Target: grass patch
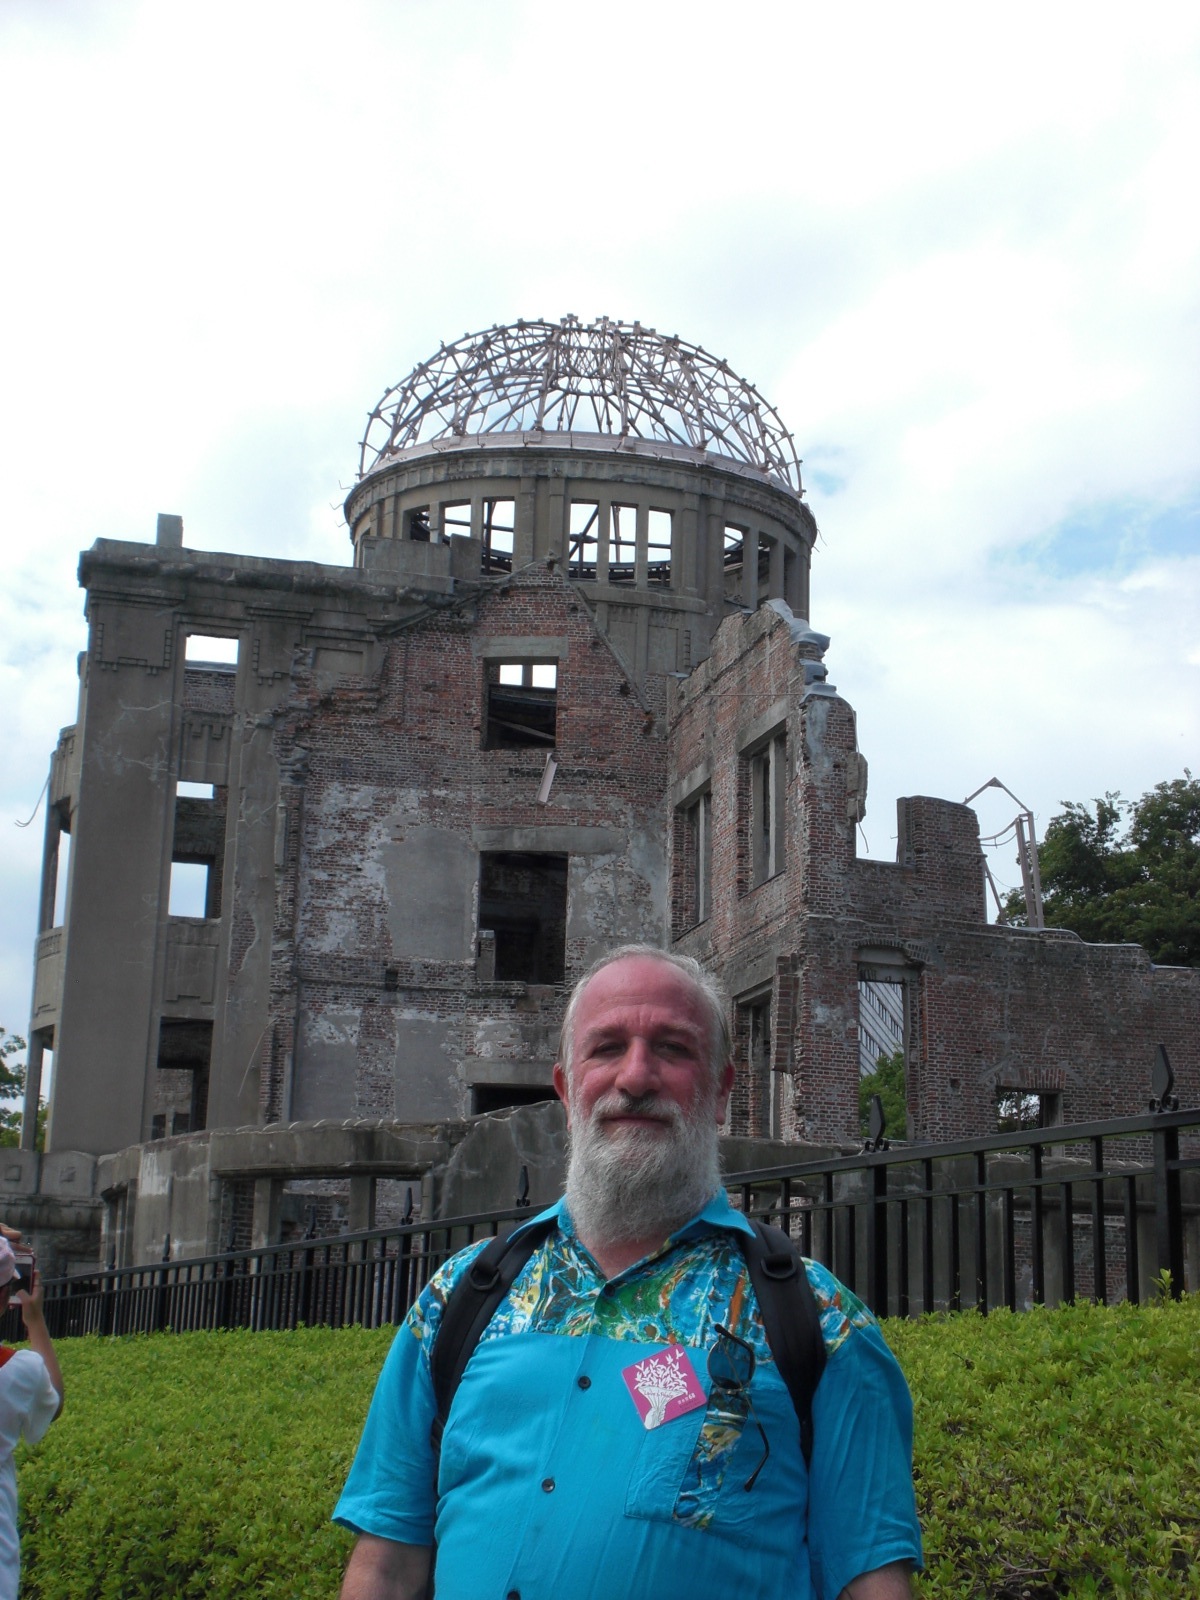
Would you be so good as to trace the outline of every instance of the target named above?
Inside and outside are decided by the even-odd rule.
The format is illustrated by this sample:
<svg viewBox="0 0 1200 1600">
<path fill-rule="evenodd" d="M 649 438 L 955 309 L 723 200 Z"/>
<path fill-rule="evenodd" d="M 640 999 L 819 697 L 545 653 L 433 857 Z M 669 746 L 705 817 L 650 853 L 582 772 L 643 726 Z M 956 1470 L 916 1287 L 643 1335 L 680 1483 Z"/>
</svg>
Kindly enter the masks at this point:
<svg viewBox="0 0 1200 1600">
<path fill-rule="evenodd" d="M 350 1540 L 327 1521 L 347 1470 L 391 1331 L 304 1329 L 291 1333 L 223 1333 L 64 1341 L 58 1346 L 68 1390 L 68 1406 L 40 1449 L 19 1456 L 26 1600 L 133 1600 L 196 1596 L 327 1600 L 335 1592 Z M 916 1469 L 928 1569 L 918 1585 L 923 1600 L 1079 1600 L 1200 1596 L 1200 1295 L 1144 1308 L 1078 1306 L 982 1319 L 969 1315 L 886 1325 L 886 1332 L 908 1374 L 917 1404 Z"/>
</svg>

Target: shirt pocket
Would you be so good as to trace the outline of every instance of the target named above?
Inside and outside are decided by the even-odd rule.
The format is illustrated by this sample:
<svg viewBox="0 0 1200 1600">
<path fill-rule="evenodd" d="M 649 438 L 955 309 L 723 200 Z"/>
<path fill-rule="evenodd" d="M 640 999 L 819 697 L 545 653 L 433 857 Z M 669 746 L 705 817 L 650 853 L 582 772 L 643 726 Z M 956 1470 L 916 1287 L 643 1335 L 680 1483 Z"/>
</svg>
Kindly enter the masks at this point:
<svg viewBox="0 0 1200 1600">
<path fill-rule="evenodd" d="M 734 1410 L 713 1396 L 705 1406 L 645 1434 L 629 1483 L 624 1511 L 632 1518 L 721 1533 L 749 1546 L 761 1538 L 761 1501 L 756 1507 L 754 1491 L 743 1490 L 755 1466 L 762 1447 L 757 1430 L 740 1409 Z"/>
</svg>

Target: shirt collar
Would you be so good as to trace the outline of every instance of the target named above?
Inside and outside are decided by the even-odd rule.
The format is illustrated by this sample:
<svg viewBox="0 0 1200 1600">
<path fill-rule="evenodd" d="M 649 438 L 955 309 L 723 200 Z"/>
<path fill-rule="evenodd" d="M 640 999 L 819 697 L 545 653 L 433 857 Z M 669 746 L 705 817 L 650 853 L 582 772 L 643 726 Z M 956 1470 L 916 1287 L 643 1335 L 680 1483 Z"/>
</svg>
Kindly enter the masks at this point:
<svg viewBox="0 0 1200 1600">
<path fill-rule="evenodd" d="M 743 1214 L 733 1208 L 724 1189 L 718 1189 L 699 1212 L 671 1236 L 667 1243 L 695 1237 L 707 1229 L 718 1228 L 752 1234 L 753 1229 Z M 553 1205 L 522 1221 L 513 1231 L 513 1237 L 519 1235 L 543 1220 L 554 1219 L 562 1233 L 577 1238 L 564 1196 Z"/>
</svg>

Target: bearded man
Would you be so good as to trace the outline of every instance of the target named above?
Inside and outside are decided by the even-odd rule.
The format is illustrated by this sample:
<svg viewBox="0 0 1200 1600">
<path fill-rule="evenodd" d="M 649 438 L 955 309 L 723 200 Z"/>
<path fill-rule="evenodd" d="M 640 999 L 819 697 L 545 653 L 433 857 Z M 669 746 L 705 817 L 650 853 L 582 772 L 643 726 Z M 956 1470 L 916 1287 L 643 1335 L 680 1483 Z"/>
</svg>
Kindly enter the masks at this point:
<svg viewBox="0 0 1200 1600">
<path fill-rule="evenodd" d="M 909 1600 L 909 1572 L 922 1561 L 911 1476 L 911 1404 L 903 1377 L 866 1308 L 820 1266 L 804 1263 L 820 1313 L 827 1360 L 813 1399 L 813 1447 L 806 1463 L 791 1395 L 776 1369 L 736 1233 L 751 1231 L 720 1188 L 718 1138 L 733 1081 L 725 1000 L 699 963 L 640 944 L 615 950 L 579 980 L 565 1015 L 553 1082 L 567 1109 L 570 1155 L 565 1198 L 524 1229 L 551 1223 L 484 1330 L 465 1368 L 437 1451 L 431 1441 L 436 1409 L 429 1359 L 448 1296 L 480 1248 L 460 1252 L 437 1273 L 411 1310 L 389 1353 L 335 1520 L 359 1534 L 346 1571 L 341 1600 L 420 1600 L 428 1591 L 435 1542 L 437 1600 L 780 1600 Z"/>
</svg>

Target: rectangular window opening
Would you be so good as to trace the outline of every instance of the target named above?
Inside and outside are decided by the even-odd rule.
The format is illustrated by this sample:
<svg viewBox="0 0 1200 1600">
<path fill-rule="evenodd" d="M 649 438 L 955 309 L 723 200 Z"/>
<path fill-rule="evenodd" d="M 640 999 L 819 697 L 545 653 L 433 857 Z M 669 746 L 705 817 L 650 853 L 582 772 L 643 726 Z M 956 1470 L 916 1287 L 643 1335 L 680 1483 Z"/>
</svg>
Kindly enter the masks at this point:
<svg viewBox="0 0 1200 1600">
<path fill-rule="evenodd" d="M 177 786 L 172 844 L 172 860 L 168 907 L 168 916 L 218 918 L 222 915 L 222 893 L 228 790 L 210 785 L 179 782 Z"/>
<path fill-rule="evenodd" d="M 671 583 L 672 529 L 673 523 L 672 512 L 652 509 L 648 513 L 647 556 L 647 581 L 650 586 L 668 588 Z"/>
<path fill-rule="evenodd" d="M 728 1120 L 728 1131 L 735 1135 L 778 1138 L 782 1136 L 783 1084 L 773 1081 L 785 1075 L 773 1073 L 772 1020 L 772 996 L 768 990 L 736 1001 L 734 1012 L 734 1041 L 735 1079 Z"/>
<path fill-rule="evenodd" d="M 1033 1090 L 997 1085 L 996 1094 L 997 1128 L 999 1132 L 1016 1132 L 1061 1126 L 1063 1113 L 1061 1092 Z"/>
<path fill-rule="evenodd" d="M 512 572 L 515 528 L 515 499 L 488 498 L 483 501 L 483 572 Z"/>
<path fill-rule="evenodd" d="M 185 661 L 190 664 L 212 667 L 236 667 L 238 659 L 240 640 L 236 637 L 206 635 L 196 632 L 189 632 L 186 637 L 185 648 Z"/>
<path fill-rule="evenodd" d="M 568 859 L 567 855 L 515 852 L 486 852 L 481 855 L 479 929 L 493 932 L 495 944 L 495 980 L 549 985 L 563 983 L 565 975 L 565 959 Z"/>
<path fill-rule="evenodd" d="M 609 543 L 608 578 L 610 583 L 634 583 L 636 570 L 636 536 L 637 506 L 613 504 L 611 508 L 611 521 Z"/>
<path fill-rule="evenodd" d="M 164 1137 L 168 1129 L 173 1134 L 202 1130 L 206 1126 L 213 1031 L 213 1022 L 164 1018 L 160 1021 L 157 1065 L 159 1073 L 155 1097 L 158 1110 L 152 1122 L 152 1137 Z M 160 1116 L 163 1132 L 153 1132 Z"/>
<path fill-rule="evenodd" d="M 55 868 L 54 897 L 54 906 L 51 926 L 59 927 L 65 924 L 71 847 L 71 835 L 65 828 L 59 835 L 57 849 L 57 860 Z"/>
<path fill-rule="evenodd" d="M 472 1086 L 471 1101 L 471 1114 L 478 1115 L 499 1112 L 522 1106 L 541 1104 L 556 1098 L 555 1092 L 551 1086 L 477 1084 Z"/>
<path fill-rule="evenodd" d="M 785 860 L 786 737 L 779 733 L 749 757 L 750 801 L 750 879 L 753 888 L 784 871 Z"/>
<path fill-rule="evenodd" d="M 892 979 L 860 975 L 858 986 L 859 1111 L 860 1130 L 864 1137 L 870 1134 L 870 1104 L 872 1095 L 879 1094 L 884 1114 L 884 1135 L 894 1140 L 908 1137 L 906 1038 L 906 983 L 898 976 Z M 877 973 L 882 969 L 875 967 L 866 970 Z"/>
<path fill-rule="evenodd" d="M 557 702 L 557 662 L 543 661 L 493 661 L 486 664 L 486 701 L 483 749 L 534 748 L 552 749 L 556 742 Z"/>
<path fill-rule="evenodd" d="M 711 912 L 711 793 L 707 789 L 676 811 L 675 822 L 675 936 L 679 937 L 689 929 L 707 920 Z"/>
<path fill-rule="evenodd" d="M 168 916 L 173 917 L 205 918 L 208 900 L 210 866 L 208 862 L 185 861 L 172 861 L 171 868 L 168 907 Z"/>
<path fill-rule="evenodd" d="M 413 542 L 431 542 L 430 505 L 423 505 L 407 509 L 403 514 L 403 537 Z"/>
<path fill-rule="evenodd" d="M 447 504 L 442 507 L 442 525 L 444 537 L 470 537 L 472 529 L 471 503 L 466 501 Z"/>
<path fill-rule="evenodd" d="M 599 506 L 597 502 L 571 501 L 569 511 L 568 536 L 568 576 L 576 580 L 594 580 L 596 576 L 598 553 Z"/>
</svg>

